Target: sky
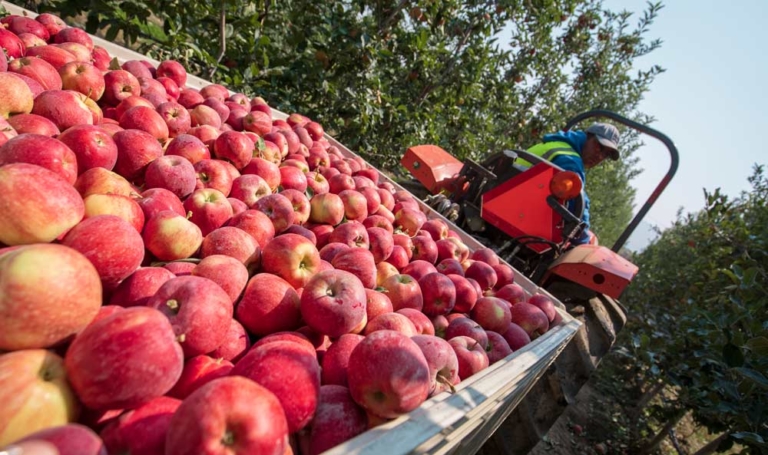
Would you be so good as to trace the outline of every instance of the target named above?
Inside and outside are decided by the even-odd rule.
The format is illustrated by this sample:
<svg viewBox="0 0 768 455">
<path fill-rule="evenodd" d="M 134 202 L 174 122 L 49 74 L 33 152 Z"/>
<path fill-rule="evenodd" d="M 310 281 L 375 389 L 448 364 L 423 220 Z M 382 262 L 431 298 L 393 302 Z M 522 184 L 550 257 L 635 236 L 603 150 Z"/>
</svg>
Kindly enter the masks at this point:
<svg viewBox="0 0 768 455">
<path fill-rule="evenodd" d="M 675 143 L 681 156 L 677 174 L 644 220 L 661 228 L 670 226 L 681 206 L 685 212 L 694 212 L 704 207 L 703 188 L 713 190 L 718 187 L 727 195 L 734 196 L 750 188 L 747 180 L 755 163 L 768 165 L 768 147 L 764 147 L 760 136 L 768 130 L 768 31 L 764 23 L 768 15 L 768 0 L 739 0 L 727 4 L 708 0 L 667 0 L 650 30 L 649 37 L 663 39 L 661 48 L 638 60 L 638 67 L 647 68 L 656 63 L 668 70 L 656 79 L 640 105 L 640 110 L 655 117 L 656 121 L 652 126 L 668 135 Z M 649 137 L 637 154 L 644 172 L 632 182 L 638 192 L 636 200 L 637 211 L 669 168 L 669 154 L 661 143 Z M 641 0 L 604 0 L 604 6 L 613 10 L 624 9 L 638 13 L 644 9 L 646 2 Z"/>
</svg>

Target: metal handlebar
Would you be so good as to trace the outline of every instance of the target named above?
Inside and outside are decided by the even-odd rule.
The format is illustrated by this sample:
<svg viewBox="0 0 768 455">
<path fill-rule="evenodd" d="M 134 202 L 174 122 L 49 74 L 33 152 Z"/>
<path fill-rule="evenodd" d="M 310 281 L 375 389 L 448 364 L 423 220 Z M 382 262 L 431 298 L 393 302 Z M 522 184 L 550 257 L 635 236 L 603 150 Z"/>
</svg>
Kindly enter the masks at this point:
<svg viewBox="0 0 768 455">
<path fill-rule="evenodd" d="M 671 159 L 670 168 L 638 212 L 613 245 L 612 250 L 617 253 L 624 245 L 628 239 L 667 186 L 677 171 L 679 163 L 679 156 L 677 148 L 669 137 L 657 130 L 624 117 L 611 111 L 598 109 L 586 112 L 578 115 L 569 120 L 563 131 L 567 131 L 580 122 L 587 119 L 597 117 L 604 117 L 612 120 L 620 124 L 655 138 L 662 142 L 667 148 L 670 154 Z"/>
</svg>

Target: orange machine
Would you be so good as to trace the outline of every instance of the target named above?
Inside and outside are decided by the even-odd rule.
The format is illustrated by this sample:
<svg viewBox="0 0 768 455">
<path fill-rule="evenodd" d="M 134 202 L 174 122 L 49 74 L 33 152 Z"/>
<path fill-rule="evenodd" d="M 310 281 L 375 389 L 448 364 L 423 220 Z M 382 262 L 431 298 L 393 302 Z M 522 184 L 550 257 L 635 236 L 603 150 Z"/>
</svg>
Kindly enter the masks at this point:
<svg viewBox="0 0 768 455">
<path fill-rule="evenodd" d="M 572 246 L 572 242 L 585 229 L 582 221 L 583 201 L 581 181 L 575 173 L 563 170 L 547 161 L 523 151 L 506 151 L 494 154 L 480 164 L 467 159 L 462 163 L 446 151 L 434 145 L 422 145 L 408 148 L 401 162 L 431 195 L 425 199 L 434 208 L 444 213 L 461 227 L 495 250 L 498 255 L 541 285 L 556 281 L 566 281 L 593 292 L 617 299 L 638 272 L 638 268 L 617 253 L 675 174 L 678 164 L 677 150 L 671 140 L 660 132 L 608 111 L 590 111 L 569 121 L 565 130 L 590 117 L 606 117 L 618 123 L 661 140 L 669 149 L 671 157 L 670 170 L 611 249 L 595 245 Z M 534 165 L 529 168 L 516 165 L 517 156 Z M 450 207 L 450 213 L 440 209 Z"/>
</svg>

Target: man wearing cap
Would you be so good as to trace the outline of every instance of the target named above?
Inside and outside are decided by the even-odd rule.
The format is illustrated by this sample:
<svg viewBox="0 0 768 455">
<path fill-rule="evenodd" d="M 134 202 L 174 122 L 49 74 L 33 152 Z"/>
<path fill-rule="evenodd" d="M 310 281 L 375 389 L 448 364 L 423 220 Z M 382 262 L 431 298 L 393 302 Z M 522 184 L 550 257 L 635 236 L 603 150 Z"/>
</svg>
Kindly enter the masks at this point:
<svg viewBox="0 0 768 455">
<path fill-rule="evenodd" d="M 542 143 L 536 145 L 527 150 L 528 152 L 546 159 L 563 169 L 577 173 L 586 187 L 585 169 L 590 169 L 598 165 L 608 157 L 615 161 L 619 159 L 618 144 L 620 140 L 620 136 L 616 127 L 603 123 L 595 123 L 583 131 L 576 131 L 560 132 L 544 135 Z M 573 244 L 582 244 L 589 243 L 595 236 L 589 232 L 589 199 L 584 190 L 584 209 L 582 218 L 587 227 L 579 238 L 574 240 Z M 526 160 L 518 160 L 518 164 L 525 166 L 531 166 Z"/>
</svg>

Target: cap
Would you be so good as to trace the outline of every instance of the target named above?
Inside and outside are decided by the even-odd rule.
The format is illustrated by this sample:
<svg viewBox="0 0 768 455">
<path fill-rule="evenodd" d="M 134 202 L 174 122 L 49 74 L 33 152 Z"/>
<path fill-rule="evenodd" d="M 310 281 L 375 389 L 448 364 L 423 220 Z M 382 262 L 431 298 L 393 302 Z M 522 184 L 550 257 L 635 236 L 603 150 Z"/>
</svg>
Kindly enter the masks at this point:
<svg viewBox="0 0 768 455">
<path fill-rule="evenodd" d="M 584 132 L 594 134 L 599 143 L 611 150 L 610 158 L 615 161 L 619 159 L 618 144 L 620 140 L 620 135 L 618 129 L 612 125 L 604 123 L 594 123 Z"/>
</svg>

